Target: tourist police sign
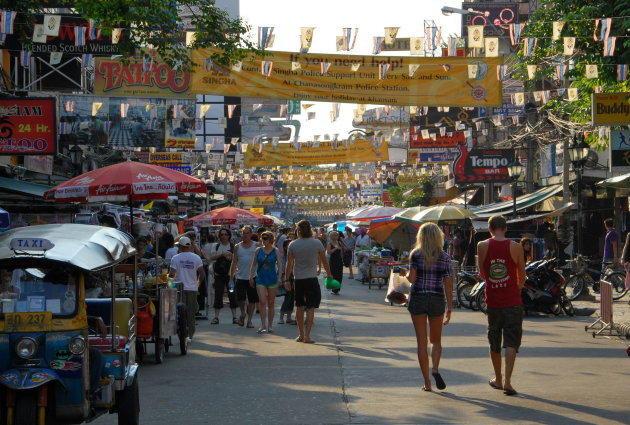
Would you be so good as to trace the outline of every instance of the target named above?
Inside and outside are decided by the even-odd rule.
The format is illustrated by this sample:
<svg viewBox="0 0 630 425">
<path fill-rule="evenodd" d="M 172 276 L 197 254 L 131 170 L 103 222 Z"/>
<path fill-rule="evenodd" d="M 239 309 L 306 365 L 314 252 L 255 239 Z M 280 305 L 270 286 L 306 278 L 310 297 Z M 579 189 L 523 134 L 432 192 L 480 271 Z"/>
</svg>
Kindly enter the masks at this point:
<svg viewBox="0 0 630 425">
<path fill-rule="evenodd" d="M 592 93 L 592 125 L 597 126 L 626 125 L 630 124 L 630 92 L 622 93 Z"/>
</svg>

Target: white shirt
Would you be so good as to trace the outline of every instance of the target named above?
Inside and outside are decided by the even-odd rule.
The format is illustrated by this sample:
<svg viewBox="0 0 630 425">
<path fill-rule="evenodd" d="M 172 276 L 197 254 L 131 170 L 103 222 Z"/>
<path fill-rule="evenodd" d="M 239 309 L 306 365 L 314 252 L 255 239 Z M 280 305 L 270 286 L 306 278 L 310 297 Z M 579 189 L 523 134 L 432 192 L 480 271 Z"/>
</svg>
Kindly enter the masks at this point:
<svg viewBox="0 0 630 425">
<path fill-rule="evenodd" d="M 165 260 L 171 260 L 177 253 L 178 255 L 178 248 L 176 247 L 172 247 L 168 249 L 167 249 L 165 253 Z"/>
<path fill-rule="evenodd" d="M 197 269 L 203 266 L 202 260 L 197 254 L 190 252 L 184 252 L 174 256 L 171 260 L 170 268 L 176 271 L 175 279 L 182 282 L 184 286 L 184 290 L 191 291 L 197 291 Z"/>
<path fill-rule="evenodd" d="M 356 238 L 355 247 L 358 248 L 362 246 L 366 246 L 369 248 L 371 244 L 370 238 L 366 233 L 365 235 L 361 235 Z"/>
</svg>

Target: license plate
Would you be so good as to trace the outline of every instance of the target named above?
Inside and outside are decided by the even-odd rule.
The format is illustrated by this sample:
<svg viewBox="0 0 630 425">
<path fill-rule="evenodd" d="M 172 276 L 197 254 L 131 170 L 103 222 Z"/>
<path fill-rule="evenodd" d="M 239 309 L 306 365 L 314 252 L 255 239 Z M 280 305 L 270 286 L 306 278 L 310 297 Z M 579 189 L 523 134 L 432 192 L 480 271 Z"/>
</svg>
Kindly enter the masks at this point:
<svg viewBox="0 0 630 425">
<path fill-rule="evenodd" d="M 37 313 L 5 313 L 5 332 L 33 332 L 46 331 L 50 330 L 50 326 L 52 321 L 52 312 L 39 312 Z"/>
</svg>

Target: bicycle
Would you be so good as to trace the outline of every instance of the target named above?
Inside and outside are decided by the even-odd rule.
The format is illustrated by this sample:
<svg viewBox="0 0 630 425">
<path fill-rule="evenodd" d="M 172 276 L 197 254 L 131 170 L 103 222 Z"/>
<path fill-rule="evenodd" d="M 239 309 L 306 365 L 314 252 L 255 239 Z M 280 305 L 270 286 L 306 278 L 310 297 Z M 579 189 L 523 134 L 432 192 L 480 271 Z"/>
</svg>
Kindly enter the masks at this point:
<svg viewBox="0 0 630 425">
<path fill-rule="evenodd" d="M 595 263 L 595 262 L 582 255 L 577 255 L 575 259 L 568 262 L 568 266 L 575 271 L 566 281 L 564 289 L 568 299 L 572 301 L 578 298 L 583 293 L 585 286 L 590 285 L 597 293 L 599 289 L 599 282 L 604 281 L 611 284 L 613 292 L 613 300 L 620 300 L 627 292 L 625 285 L 625 272 L 613 267 L 612 263 L 605 263 L 600 271 L 588 266 Z"/>
</svg>

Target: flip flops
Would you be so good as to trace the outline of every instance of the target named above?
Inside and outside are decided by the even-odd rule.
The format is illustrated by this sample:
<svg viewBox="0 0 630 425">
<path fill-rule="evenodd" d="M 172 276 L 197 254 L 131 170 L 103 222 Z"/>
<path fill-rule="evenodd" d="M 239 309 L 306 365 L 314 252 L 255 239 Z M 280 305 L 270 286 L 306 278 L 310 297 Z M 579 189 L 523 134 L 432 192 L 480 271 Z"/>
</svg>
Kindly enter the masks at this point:
<svg viewBox="0 0 630 425">
<path fill-rule="evenodd" d="M 511 388 L 507 389 L 504 389 L 503 392 L 504 395 L 509 396 L 517 395 L 518 394 L 517 391 Z"/>
<path fill-rule="evenodd" d="M 503 387 L 498 385 L 493 379 L 490 379 L 488 382 L 489 386 L 490 386 L 494 389 L 499 390 L 503 390 Z"/>
<path fill-rule="evenodd" d="M 254 327 L 253 323 L 249 322 L 251 323 L 248 323 L 246 327 L 249 328 L 254 328 Z"/>
<path fill-rule="evenodd" d="M 267 333 L 267 329 L 263 328 L 259 328 L 257 331 L 258 334 L 262 334 Z"/>
<path fill-rule="evenodd" d="M 233 317 L 233 324 L 239 324 L 239 319 L 235 317 Z"/>
<path fill-rule="evenodd" d="M 215 317 L 215 319 L 214 317 L 210 323 L 213 324 L 219 324 L 219 319 Z"/>
<path fill-rule="evenodd" d="M 435 381 L 436 385 L 436 387 L 440 390 L 442 390 L 446 388 L 446 385 L 443 379 L 440 374 L 441 373 L 432 373 L 432 375 Z"/>
</svg>

